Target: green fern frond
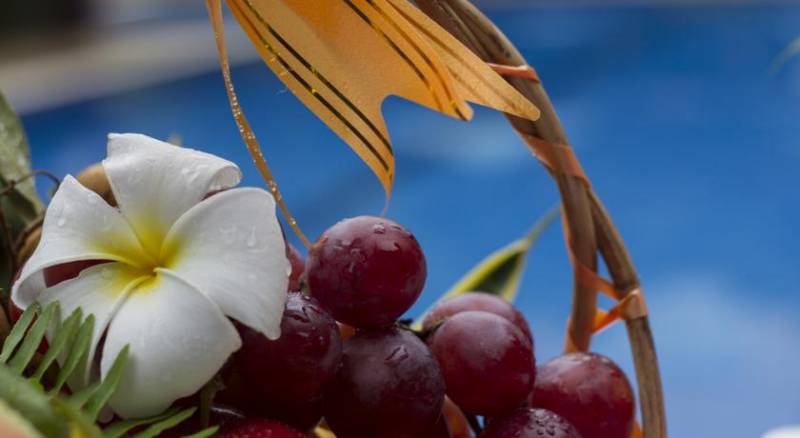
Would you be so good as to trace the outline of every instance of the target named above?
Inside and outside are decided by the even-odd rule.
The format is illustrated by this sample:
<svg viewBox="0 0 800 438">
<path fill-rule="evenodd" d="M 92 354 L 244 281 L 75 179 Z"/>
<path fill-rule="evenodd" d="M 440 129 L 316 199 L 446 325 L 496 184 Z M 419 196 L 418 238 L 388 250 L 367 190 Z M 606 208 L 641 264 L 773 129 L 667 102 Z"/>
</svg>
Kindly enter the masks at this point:
<svg viewBox="0 0 800 438">
<path fill-rule="evenodd" d="M 104 378 L 68 395 L 61 393 L 64 384 L 77 372 L 83 372 L 90 348 L 95 316 L 91 315 L 84 319 L 80 308 L 61 322 L 59 305 L 56 301 L 43 309 L 37 302 L 28 307 L 11 330 L 0 350 L 0 403 L 28 422 L 43 436 L 50 437 L 114 438 L 123 436 L 136 429 L 145 428 L 133 437 L 139 438 L 155 437 L 164 431 L 174 427 L 193 415 L 196 409 L 171 410 L 161 415 L 143 419 L 119 421 L 102 430 L 94 422 L 119 385 L 129 354 L 127 345 L 118 355 Z M 59 357 L 63 358 L 62 365 L 50 384 L 43 382 L 47 372 Z M 49 328 L 54 335 L 47 351 L 37 358 L 36 352 Z M 216 432 L 216 428 L 209 428 L 194 434 L 194 438 L 203 438 L 211 436 Z M 33 368 L 36 357 L 38 362 L 32 376 L 25 378 L 26 369 Z"/>
</svg>

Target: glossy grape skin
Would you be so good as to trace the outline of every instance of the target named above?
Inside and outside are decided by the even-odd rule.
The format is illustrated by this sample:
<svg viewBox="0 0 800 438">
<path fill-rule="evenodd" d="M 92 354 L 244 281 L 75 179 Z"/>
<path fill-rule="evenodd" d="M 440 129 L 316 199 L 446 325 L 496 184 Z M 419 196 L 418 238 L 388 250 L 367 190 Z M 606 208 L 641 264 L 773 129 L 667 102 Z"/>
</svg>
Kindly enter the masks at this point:
<svg viewBox="0 0 800 438">
<path fill-rule="evenodd" d="M 306 266 L 306 277 L 311 294 L 330 310 L 336 320 L 358 328 L 389 326 L 413 304 L 421 293 L 426 277 L 425 259 L 419 244 L 412 234 L 391 220 L 368 216 L 361 216 L 341 221 L 327 230 L 311 248 Z"/>
<path fill-rule="evenodd" d="M 218 438 L 305 438 L 304 434 L 282 423 L 272 420 L 260 418 L 247 418 L 228 425 L 219 431 Z"/>
<path fill-rule="evenodd" d="M 485 430 L 480 434 L 479 438 L 506 438 L 510 437 L 519 438 L 582 438 L 581 434 L 564 418 L 550 411 L 543 409 L 521 408 L 503 417 L 492 419 Z"/>
<path fill-rule="evenodd" d="M 585 438 L 603 437 L 608 438 L 629 438 L 633 427 L 635 410 L 633 390 L 622 370 L 607 357 L 594 353 L 570 353 L 555 358 L 539 367 L 537 380 L 530 402 L 533 407 L 548 409 L 562 416 L 572 423 Z"/>
<path fill-rule="evenodd" d="M 440 415 L 436 422 L 415 436 L 415 438 L 452 438 L 449 429 L 448 423 L 444 415 Z"/>
<path fill-rule="evenodd" d="M 466 311 L 452 316 L 441 325 L 427 341 L 441 368 L 446 384 L 448 396 L 467 413 L 492 417 L 502 415 L 523 405 L 533 386 L 535 377 L 535 361 L 530 340 L 513 323 L 502 317 L 491 313 L 479 311 Z"/>
<path fill-rule="evenodd" d="M 287 246 L 287 256 L 291 265 L 291 273 L 289 279 L 288 291 L 292 292 L 295 291 L 299 291 L 301 287 L 301 276 L 305 269 L 305 261 L 297 249 L 293 245 L 289 244 Z"/>
<path fill-rule="evenodd" d="M 341 357 L 342 343 L 337 324 L 326 310 L 313 298 L 297 292 L 290 292 L 281 324 L 281 335 L 279 339 L 271 341 L 262 334 L 240 324 L 236 323 L 242 342 L 242 347 L 235 355 L 230 366 L 225 370 L 231 389 L 222 395 L 225 402 L 234 404 L 246 410 L 279 419 L 303 429 L 313 426 L 321 416 L 321 400 L 325 386 L 335 373 Z"/>
<path fill-rule="evenodd" d="M 362 330 L 345 342 L 341 366 L 324 398 L 323 409 L 326 420 L 338 438 L 415 437 L 423 435 L 441 416 L 444 393 L 444 383 L 438 365 L 425 344 L 409 331 L 394 327 L 373 330 Z"/>
<path fill-rule="evenodd" d="M 422 324 L 424 329 L 429 328 L 445 318 L 464 311 L 483 311 L 495 314 L 506 318 L 519 328 L 529 339 L 533 339 L 529 326 L 523 315 L 511 304 L 496 295 L 480 292 L 471 292 L 451 298 L 450 298 L 436 305 L 425 317 Z"/>
</svg>

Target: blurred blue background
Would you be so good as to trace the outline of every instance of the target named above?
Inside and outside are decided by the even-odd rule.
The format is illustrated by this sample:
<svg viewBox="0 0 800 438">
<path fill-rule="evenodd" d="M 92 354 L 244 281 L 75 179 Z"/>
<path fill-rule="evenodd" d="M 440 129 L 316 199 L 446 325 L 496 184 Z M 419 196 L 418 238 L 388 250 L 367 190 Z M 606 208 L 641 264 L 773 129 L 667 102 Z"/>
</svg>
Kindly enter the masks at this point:
<svg viewBox="0 0 800 438">
<path fill-rule="evenodd" d="M 538 70 L 588 174 L 626 240 L 638 268 L 648 300 L 663 376 L 671 437 L 756 437 L 774 426 L 800 423 L 800 255 L 798 172 L 800 165 L 800 58 L 791 59 L 772 74 L 769 67 L 783 48 L 800 35 L 800 6 L 789 3 L 685 4 L 636 2 L 600 4 L 510 2 L 486 4 L 482 6 Z M 430 272 L 424 294 L 409 314 L 418 315 L 479 259 L 525 233 L 535 219 L 559 199 L 554 185 L 498 113 L 478 108 L 473 123 L 457 122 L 398 99 L 389 99 L 384 107 L 397 155 L 397 177 L 388 215 L 413 230 L 426 252 Z M 0 85 L 24 111 L 23 119 L 32 145 L 34 166 L 60 174 L 74 173 L 103 157 L 107 132 L 140 132 L 163 139 L 177 134 L 187 146 L 212 152 L 237 162 L 245 170 L 245 185 L 262 185 L 233 123 L 220 76 L 213 62 L 188 70 L 182 78 L 122 86 L 102 95 L 69 96 L 48 106 L 46 99 L 31 103 L 0 80 Z M 291 209 L 309 236 L 316 236 L 341 217 L 380 213 L 385 203 L 381 188 L 367 168 L 272 76 L 245 48 L 233 75 L 243 107 L 251 119 Z M 540 362 L 559 354 L 571 297 L 570 268 L 558 225 L 547 231 L 530 256 L 518 303 L 533 327 Z M 622 325 L 597 335 L 592 348 L 612 356 L 633 376 L 627 339 Z M 202 19 L 202 6 L 196 1 L 192 11 L 178 9 L 155 21 Z M 39 85 L 56 96 L 72 85 L 55 80 Z M 115 16 L 105 23 L 107 29 L 135 27 Z M 201 46 L 213 59 L 214 47 L 208 29 Z M 171 60 L 181 62 L 181 53 L 167 53 Z M 229 39 L 240 32 L 228 26 Z"/>
</svg>

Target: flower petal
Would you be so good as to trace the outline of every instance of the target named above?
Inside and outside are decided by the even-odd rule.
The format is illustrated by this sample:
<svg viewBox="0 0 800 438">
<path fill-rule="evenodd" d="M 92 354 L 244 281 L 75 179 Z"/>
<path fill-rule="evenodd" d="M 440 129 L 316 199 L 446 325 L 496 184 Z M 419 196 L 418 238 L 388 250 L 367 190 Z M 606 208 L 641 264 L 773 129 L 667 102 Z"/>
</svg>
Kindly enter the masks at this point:
<svg viewBox="0 0 800 438">
<path fill-rule="evenodd" d="M 136 236 L 122 215 L 115 209 L 107 204 L 100 196 L 84 187 L 69 174 L 60 185 L 46 212 L 43 224 L 41 242 L 24 267 L 12 291 L 12 298 L 15 304 L 23 309 L 30 305 L 45 288 L 43 270 L 48 267 L 80 260 L 108 260 L 121 262 L 134 266 L 141 266 L 142 262 L 149 259 L 140 245 Z"/>
<path fill-rule="evenodd" d="M 176 222 L 166 239 L 161 257 L 167 267 L 208 296 L 228 315 L 261 332 L 271 339 L 276 339 L 280 334 L 280 321 L 287 297 L 288 276 L 291 268 L 285 252 L 285 241 L 275 213 L 275 201 L 269 193 L 256 188 L 240 188 L 217 194 L 203 201 L 190 210 Z"/>
<path fill-rule="evenodd" d="M 142 271 L 132 268 L 120 263 L 107 263 L 84 269 L 77 278 L 65 281 L 47 289 L 40 295 L 38 301 L 44 306 L 54 301 L 59 301 L 62 319 L 68 316 L 77 308 L 82 308 L 84 318 L 94 313 L 95 319 L 89 353 L 86 358 L 93 358 L 100 338 L 111 319 L 125 300 L 131 290 L 148 277 L 142 275 Z M 84 370 L 70 381 L 74 389 L 85 385 L 89 377 L 91 359 L 83 364 Z"/>
<path fill-rule="evenodd" d="M 109 134 L 108 157 L 102 162 L 119 207 L 150 254 L 158 254 L 163 238 L 177 219 L 211 191 L 233 187 L 240 181 L 241 173 L 235 164 L 210 154 L 176 146 L 139 134 Z"/>
<path fill-rule="evenodd" d="M 104 378 L 118 354 L 126 345 L 130 345 L 130 355 L 119 386 L 109 402 L 112 409 L 123 418 L 143 417 L 160 413 L 176 400 L 194 393 L 207 383 L 222 366 L 231 353 L 240 347 L 241 341 L 233 325 L 210 299 L 167 270 L 159 269 L 157 277 L 143 283 L 130 295 L 109 326 L 101 358 L 101 373 Z"/>
</svg>

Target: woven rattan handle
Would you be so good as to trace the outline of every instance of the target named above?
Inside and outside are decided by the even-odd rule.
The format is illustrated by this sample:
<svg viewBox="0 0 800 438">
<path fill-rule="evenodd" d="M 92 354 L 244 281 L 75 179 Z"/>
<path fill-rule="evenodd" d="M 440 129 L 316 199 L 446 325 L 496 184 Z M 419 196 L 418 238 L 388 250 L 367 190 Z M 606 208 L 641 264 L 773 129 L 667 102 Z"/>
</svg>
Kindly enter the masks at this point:
<svg viewBox="0 0 800 438">
<path fill-rule="evenodd" d="M 621 298 L 640 288 L 639 281 L 631 259 L 618 232 L 599 198 L 581 176 L 547 167 L 559 188 L 565 214 L 569 249 L 574 259 L 574 292 L 572 310 L 567 329 L 566 350 L 589 350 L 597 304 L 596 290 L 582 281 L 581 268 L 596 272 L 598 251 L 606 262 L 616 290 Z M 528 66 L 527 62 L 499 29 L 467 0 L 416 0 L 421 9 L 487 62 L 508 66 Z M 644 437 L 649 438 L 663 438 L 667 436 L 662 387 L 651 329 L 646 314 L 626 321 L 638 384 Z M 506 77 L 510 83 L 540 108 L 542 115 L 537 122 L 509 116 L 510 123 L 524 137 L 537 139 L 548 144 L 569 147 L 567 137 L 547 94 L 534 74 L 527 77 Z"/>
</svg>

